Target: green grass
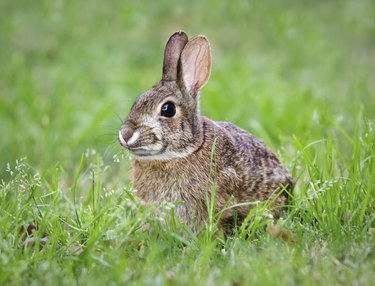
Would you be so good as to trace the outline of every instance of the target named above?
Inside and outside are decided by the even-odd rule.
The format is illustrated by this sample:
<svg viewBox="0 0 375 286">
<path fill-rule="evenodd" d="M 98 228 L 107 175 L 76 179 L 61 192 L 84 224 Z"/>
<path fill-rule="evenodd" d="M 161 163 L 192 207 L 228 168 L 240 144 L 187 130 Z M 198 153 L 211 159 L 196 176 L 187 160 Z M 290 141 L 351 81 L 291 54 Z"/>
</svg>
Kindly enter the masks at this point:
<svg viewBox="0 0 375 286">
<path fill-rule="evenodd" d="M 370 0 L 348 1 L 221 1 L 183 1 L 173 4 L 168 1 L 93 1 L 82 3 L 75 1 L 9 1 L 0 2 L 0 178 L 0 285 L 118 285 L 371 285 L 375 279 L 375 32 L 375 2 Z M 135 97 L 160 79 L 163 48 L 169 35 L 180 28 L 190 35 L 205 34 L 212 43 L 213 67 L 211 79 L 201 94 L 201 112 L 214 119 L 231 121 L 262 139 L 277 153 L 296 179 L 296 187 L 289 207 L 277 222 L 265 220 L 262 204 L 254 210 L 247 225 L 237 228 L 234 235 L 226 238 L 216 233 L 214 215 L 203 232 L 196 236 L 174 219 L 163 228 L 153 210 L 143 210 L 131 191 L 129 157 L 118 145 L 116 137 L 121 121 L 126 115 Z M 39 229 L 28 236 L 21 229 L 31 224 L 38 224 Z M 173 206 L 164 205 L 165 212 L 173 214 Z M 154 231 L 143 231 L 146 223 L 153 226 Z M 286 235 L 275 234 L 272 229 L 280 231 Z"/>
</svg>

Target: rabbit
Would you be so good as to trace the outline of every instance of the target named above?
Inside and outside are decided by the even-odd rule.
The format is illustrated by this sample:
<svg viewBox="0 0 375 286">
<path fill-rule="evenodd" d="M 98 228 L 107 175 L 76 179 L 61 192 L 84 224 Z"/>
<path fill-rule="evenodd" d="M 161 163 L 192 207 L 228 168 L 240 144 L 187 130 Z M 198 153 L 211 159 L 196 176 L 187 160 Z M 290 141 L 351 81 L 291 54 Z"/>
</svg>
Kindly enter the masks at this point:
<svg viewBox="0 0 375 286">
<path fill-rule="evenodd" d="M 205 36 L 200 35 L 189 40 L 185 32 L 180 31 L 174 33 L 169 39 L 165 48 L 161 81 L 150 89 L 137 97 L 126 119 L 122 124 L 118 136 L 119 142 L 132 155 L 132 184 L 138 198 L 146 204 L 160 206 L 162 202 L 178 203 L 173 213 L 196 233 L 207 224 L 209 217 L 207 198 L 214 199 L 212 195 L 214 189 L 216 194 L 216 213 L 225 208 L 218 222 L 218 228 L 226 230 L 243 222 L 255 202 L 275 199 L 272 206 L 273 216 L 279 216 L 293 187 L 293 178 L 276 156 L 263 142 L 233 124 L 225 122 L 216 122 L 200 114 L 199 101 L 199 94 L 209 79 L 211 70 L 211 51 L 209 42 Z M 283 190 L 282 194 L 277 196 Z"/>
</svg>

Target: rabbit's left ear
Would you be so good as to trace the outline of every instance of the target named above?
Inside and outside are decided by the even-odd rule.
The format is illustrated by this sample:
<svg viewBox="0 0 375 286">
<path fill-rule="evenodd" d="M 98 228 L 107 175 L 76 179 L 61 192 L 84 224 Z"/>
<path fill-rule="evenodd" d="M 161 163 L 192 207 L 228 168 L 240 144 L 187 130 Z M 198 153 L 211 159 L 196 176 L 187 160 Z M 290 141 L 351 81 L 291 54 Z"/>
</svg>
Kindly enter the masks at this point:
<svg viewBox="0 0 375 286">
<path fill-rule="evenodd" d="M 177 68 L 180 56 L 182 51 L 184 47 L 188 41 L 188 37 L 183 31 L 179 31 L 174 33 L 169 39 L 166 45 L 164 53 L 163 69 L 163 73 L 162 80 L 165 81 L 175 81 L 177 78 Z"/>
<path fill-rule="evenodd" d="M 193 95 L 197 94 L 203 87 L 207 82 L 210 76 L 211 68 L 211 56 L 210 45 L 206 37 L 202 36 L 197 36 L 188 42 L 185 46 L 181 54 L 180 61 L 180 71 L 179 76 L 184 86 L 189 93 Z"/>
</svg>

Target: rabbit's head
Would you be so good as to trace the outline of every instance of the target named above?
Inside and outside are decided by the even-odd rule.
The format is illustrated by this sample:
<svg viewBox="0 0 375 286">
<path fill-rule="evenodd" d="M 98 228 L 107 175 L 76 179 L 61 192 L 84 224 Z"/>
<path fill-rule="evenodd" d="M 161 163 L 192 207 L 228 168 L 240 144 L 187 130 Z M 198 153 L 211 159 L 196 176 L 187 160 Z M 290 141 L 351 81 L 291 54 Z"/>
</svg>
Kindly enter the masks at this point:
<svg viewBox="0 0 375 286">
<path fill-rule="evenodd" d="M 190 154 L 201 146 L 203 138 L 202 123 L 199 111 L 199 92 L 209 79 L 211 67 L 210 45 L 205 37 L 199 36 L 188 41 L 187 35 L 183 32 L 176 32 L 169 39 L 165 47 L 162 79 L 158 84 L 139 96 L 134 103 L 127 118 L 122 125 L 119 134 L 120 144 L 131 152 L 136 159 L 155 160 L 167 160 L 184 157 Z"/>
</svg>

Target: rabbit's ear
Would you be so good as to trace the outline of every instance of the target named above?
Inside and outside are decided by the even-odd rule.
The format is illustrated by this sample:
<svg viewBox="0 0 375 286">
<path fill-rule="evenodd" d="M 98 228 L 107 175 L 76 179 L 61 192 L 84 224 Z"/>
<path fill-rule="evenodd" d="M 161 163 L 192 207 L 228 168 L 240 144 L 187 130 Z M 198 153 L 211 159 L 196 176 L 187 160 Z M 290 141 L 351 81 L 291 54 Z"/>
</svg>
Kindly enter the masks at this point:
<svg viewBox="0 0 375 286">
<path fill-rule="evenodd" d="M 181 55 L 180 62 L 180 71 L 179 76 L 188 92 L 192 94 L 195 94 L 202 89 L 207 82 L 210 76 L 211 68 L 211 56 L 210 45 L 206 37 L 202 36 L 197 36 L 188 42 L 184 48 Z"/>
<path fill-rule="evenodd" d="M 179 59 L 182 51 L 188 40 L 187 36 L 184 32 L 180 31 L 174 33 L 169 39 L 166 45 L 164 53 L 163 72 L 162 81 L 177 81 L 177 68 Z"/>
</svg>

